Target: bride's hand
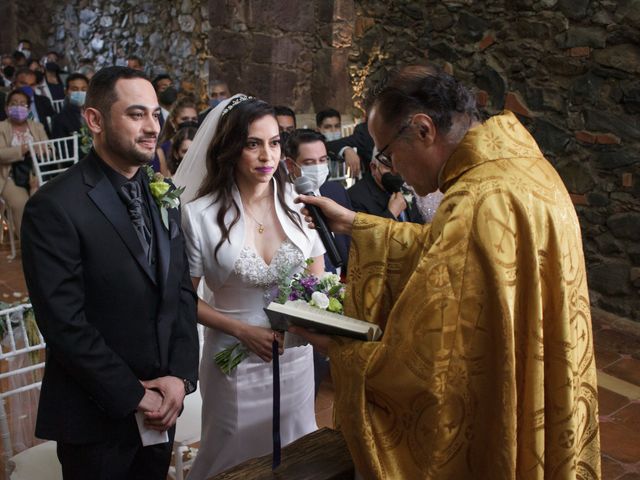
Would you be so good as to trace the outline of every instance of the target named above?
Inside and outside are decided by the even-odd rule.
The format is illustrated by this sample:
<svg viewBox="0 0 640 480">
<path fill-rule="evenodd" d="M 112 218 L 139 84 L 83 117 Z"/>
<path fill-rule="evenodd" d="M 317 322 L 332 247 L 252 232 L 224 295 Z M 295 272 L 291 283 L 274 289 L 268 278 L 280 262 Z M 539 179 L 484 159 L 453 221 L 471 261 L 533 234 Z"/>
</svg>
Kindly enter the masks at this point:
<svg viewBox="0 0 640 480">
<path fill-rule="evenodd" d="M 272 359 L 272 343 L 275 338 L 279 344 L 279 353 L 282 354 L 284 350 L 284 337 L 282 333 L 276 332 L 270 329 L 266 328 L 248 325 L 244 325 L 244 327 L 238 336 L 238 338 L 246 347 L 257 355 L 266 362 L 270 362 Z"/>
</svg>

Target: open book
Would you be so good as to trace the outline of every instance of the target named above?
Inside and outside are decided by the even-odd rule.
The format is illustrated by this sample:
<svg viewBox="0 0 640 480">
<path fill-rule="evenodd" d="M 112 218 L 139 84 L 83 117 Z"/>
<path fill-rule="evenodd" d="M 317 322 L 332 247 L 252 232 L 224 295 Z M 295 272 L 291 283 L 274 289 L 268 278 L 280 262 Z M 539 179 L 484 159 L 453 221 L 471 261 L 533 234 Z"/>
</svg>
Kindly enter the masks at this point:
<svg viewBox="0 0 640 480">
<path fill-rule="evenodd" d="M 382 336 L 382 331 L 378 325 L 320 309 L 309 305 L 303 302 L 290 302 L 283 304 L 272 302 L 264 309 L 274 330 L 286 331 L 290 325 L 300 326 L 321 334 L 344 336 L 366 341 L 376 341 Z"/>
</svg>

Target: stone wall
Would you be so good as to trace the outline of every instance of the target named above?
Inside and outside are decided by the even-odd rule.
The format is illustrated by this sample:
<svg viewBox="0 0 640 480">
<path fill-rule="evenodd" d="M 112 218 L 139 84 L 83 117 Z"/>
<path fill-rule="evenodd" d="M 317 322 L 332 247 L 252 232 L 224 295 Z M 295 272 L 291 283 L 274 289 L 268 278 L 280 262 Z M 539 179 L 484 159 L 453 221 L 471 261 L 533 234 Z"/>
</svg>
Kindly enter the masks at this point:
<svg viewBox="0 0 640 480">
<path fill-rule="evenodd" d="M 190 80 L 200 85 L 200 94 L 205 95 L 209 72 L 208 65 L 209 6 L 206 0 L 183 0 L 179 2 L 168 0 L 143 1 L 137 0 L 68 0 L 64 2 L 56 2 L 49 0 L 5 0 L 0 8 L 9 27 L 0 36 L 2 52 L 12 52 L 19 37 L 32 39 L 34 53 L 39 57 L 49 49 L 65 53 L 64 63 L 72 72 L 78 65 L 81 58 L 92 60 L 96 68 L 115 64 L 124 65 L 128 55 L 137 55 L 143 59 L 146 73 L 152 77 L 158 73 L 167 72 L 179 79 Z"/>
<path fill-rule="evenodd" d="M 479 103 L 491 114 L 507 108 L 518 114 L 559 172 L 572 195 L 581 222 L 588 268 L 592 304 L 640 322 L 640 0 L 488 0 L 481 2 L 469 0 L 408 1 L 392 0 L 358 0 L 350 75 L 358 93 L 384 76 L 388 70 L 403 64 L 431 62 L 452 70 L 457 77 L 476 89 Z"/>
</svg>

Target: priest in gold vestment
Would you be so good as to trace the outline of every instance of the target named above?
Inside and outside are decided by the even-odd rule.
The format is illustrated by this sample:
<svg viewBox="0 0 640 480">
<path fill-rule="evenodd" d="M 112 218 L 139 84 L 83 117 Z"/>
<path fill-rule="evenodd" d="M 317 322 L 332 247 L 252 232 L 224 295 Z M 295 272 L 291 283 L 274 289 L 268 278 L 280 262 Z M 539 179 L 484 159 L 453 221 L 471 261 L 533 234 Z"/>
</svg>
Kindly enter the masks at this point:
<svg viewBox="0 0 640 480">
<path fill-rule="evenodd" d="M 445 195 L 430 226 L 401 223 L 346 211 L 325 199 L 301 198 L 322 208 L 334 231 L 351 234 L 346 314 L 380 324 L 385 332 L 380 342 L 364 342 L 325 337 L 298 330 L 329 355 L 335 391 L 334 423 L 343 432 L 359 474 L 366 479 L 529 479 L 600 479 L 600 457 L 596 376 L 587 283 L 580 231 L 574 207 L 558 174 L 541 153 L 533 138 L 512 113 L 506 112 L 479 123 L 472 95 L 449 75 L 409 67 L 377 95 L 368 122 L 382 162 L 389 162 L 421 196 L 439 187 Z"/>
</svg>

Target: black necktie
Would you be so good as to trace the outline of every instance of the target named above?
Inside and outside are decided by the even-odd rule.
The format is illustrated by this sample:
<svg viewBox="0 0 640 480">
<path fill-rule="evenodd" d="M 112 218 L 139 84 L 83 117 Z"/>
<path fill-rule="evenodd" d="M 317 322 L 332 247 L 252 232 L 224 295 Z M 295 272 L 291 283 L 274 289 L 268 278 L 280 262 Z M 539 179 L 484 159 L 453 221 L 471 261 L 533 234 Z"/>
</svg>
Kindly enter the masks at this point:
<svg viewBox="0 0 640 480">
<path fill-rule="evenodd" d="M 142 246 L 146 259 L 150 265 L 152 262 L 152 255 L 151 245 L 152 239 L 151 232 L 146 224 L 143 212 L 143 202 L 141 188 L 140 184 L 136 181 L 127 181 L 121 188 L 122 195 L 125 201 L 129 215 Z"/>
</svg>

